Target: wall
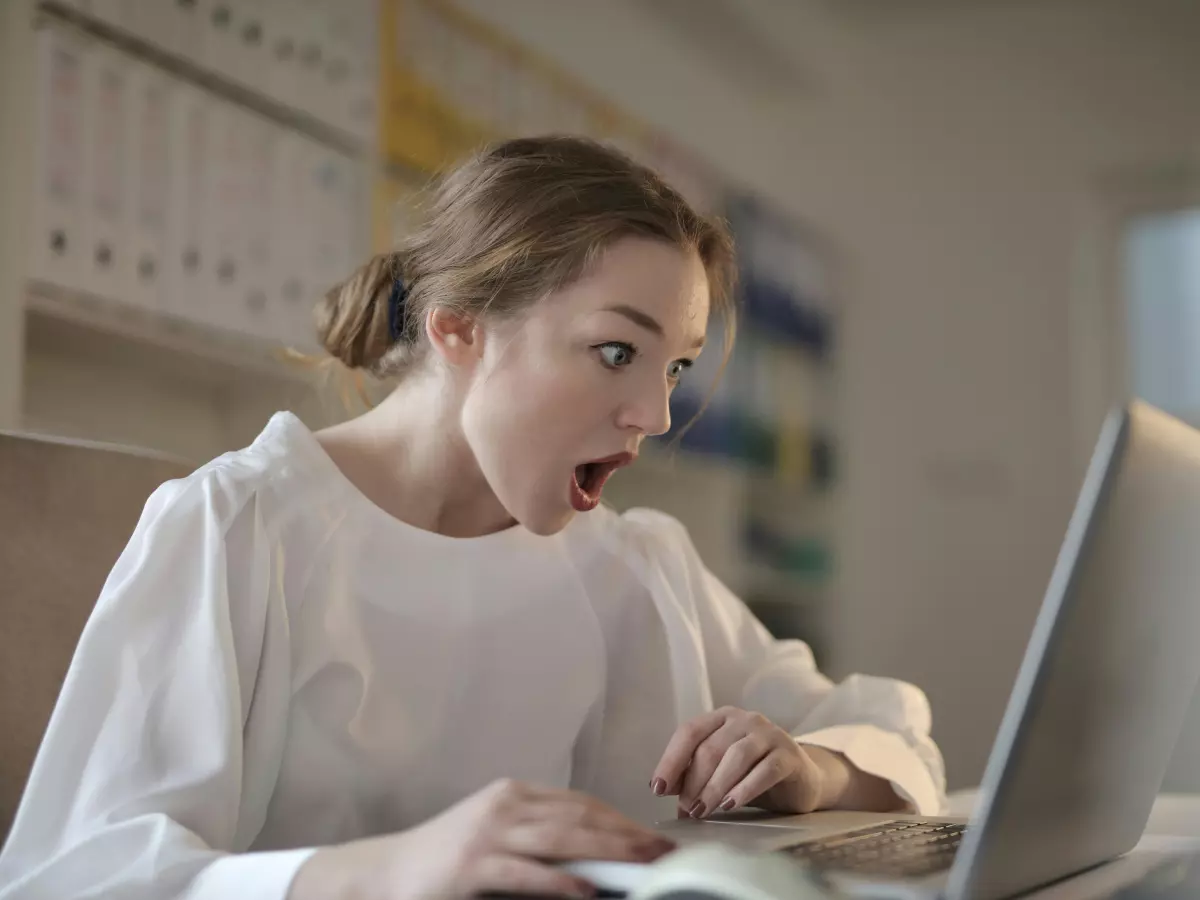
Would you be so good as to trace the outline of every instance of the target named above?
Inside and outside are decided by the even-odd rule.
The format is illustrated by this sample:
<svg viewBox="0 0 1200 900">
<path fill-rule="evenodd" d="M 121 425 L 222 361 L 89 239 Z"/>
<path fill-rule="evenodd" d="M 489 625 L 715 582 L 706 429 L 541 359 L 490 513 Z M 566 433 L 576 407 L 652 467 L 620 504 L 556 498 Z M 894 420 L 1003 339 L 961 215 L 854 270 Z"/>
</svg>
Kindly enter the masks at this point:
<svg viewBox="0 0 1200 900">
<path fill-rule="evenodd" d="M 847 0 L 737 0 L 736 8 L 799 73 L 793 88 L 773 93 L 716 61 L 710 48 L 684 37 L 638 0 L 564 4 L 551 0 L 461 1 L 565 65 L 591 84 L 816 225 L 840 247 L 845 302 L 843 416 L 848 454 L 841 585 L 832 668 L 870 670 L 910 678 L 929 690 L 953 785 L 976 780 L 1066 520 L 1080 470 L 1072 403 L 1068 299 L 1081 220 L 1096 176 L 1114 167 L 1154 166 L 1197 150 L 1196 96 L 1200 95 L 1200 17 L 1192 0 L 1072 0 L 866 3 Z M 96 358 L 51 339 L 31 341 L 30 378 L 23 397 L 14 393 L 23 342 L 12 303 L 14 269 L 0 258 L 0 426 L 12 420 L 18 403 L 31 423 L 57 427 L 153 428 L 145 440 L 196 457 L 248 439 L 283 398 L 272 389 L 232 413 L 221 388 L 199 383 L 166 393 L 115 357 Z M 28 90 L 0 93 L 5 121 L 27 115 Z M 4 159 L 1 197 L 22 191 L 21 166 Z M 705 15 L 711 0 L 689 0 L 687 14 Z M 13 17 L 28 6 L 23 2 L 2 6 Z M 0 241 L 11 258 L 19 240 Z"/>
<path fill-rule="evenodd" d="M 27 208 L 31 182 L 32 154 L 18 141 L 0 139 L 0 428 L 12 429 L 21 425 L 21 389 L 24 360 L 24 319 L 21 302 L 27 254 L 28 225 L 19 212 Z M 32 67 L 33 45 L 24 37 L 32 12 L 32 0 L 10 0 L 0 5 L 0 125 L 4 130 L 0 136 L 28 133 L 26 125 L 33 117 L 33 92 L 30 88 L 28 74 Z"/>
<path fill-rule="evenodd" d="M 910 678 L 927 688 L 954 786 L 977 780 L 1064 528 L 1081 472 L 1072 403 L 1068 299 L 1083 214 L 1096 177 L 1114 167 L 1153 166 L 1197 149 L 1196 96 L 1200 95 L 1200 15 L 1187 0 L 937 4 L 871 4 L 740 0 L 738 8 L 803 69 L 803 83 L 785 98 L 738 89 L 703 53 L 631 0 L 589 5 L 540 0 L 470 1 L 466 5 L 557 59 L 588 82 L 829 233 L 843 256 L 846 468 L 848 475 L 835 669 L 866 669 Z"/>
</svg>

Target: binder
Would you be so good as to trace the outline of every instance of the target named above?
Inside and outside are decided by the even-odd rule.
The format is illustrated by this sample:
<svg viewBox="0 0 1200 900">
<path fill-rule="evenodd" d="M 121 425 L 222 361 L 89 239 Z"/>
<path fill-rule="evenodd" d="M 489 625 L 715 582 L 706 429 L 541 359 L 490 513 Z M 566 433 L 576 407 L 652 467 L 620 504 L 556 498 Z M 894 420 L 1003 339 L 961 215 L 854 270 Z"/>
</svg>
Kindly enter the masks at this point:
<svg viewBox="0 0 1200 900">
<path fill-rule="evenodd" d="M 138 0 L 87 0 L 85 8 L 92 18 L 109 25 L 117 27 L 127 31 L 133 30 L 135 12 L 134 6 Z"/>
<path fill-rule="evenodd" d="M 210 26 L 211 0 L 144 0 L 144 2 L 158 2 L 167 4 L 166 23 L 163 28 L 167 36 L 167 48 L 195 64 L 206 64 L 205 37 Z"/>
<path fill-rule="evenodd" d="M 354 127 L 350 114 L 350 96 L 354 73 L 354 57 L 362 52 L 361 46 L 356 43 L 356 17 L 358 3 L 352 1 L 339 4 L 328 4 L 325 11 L 326 57 L 324 65 L 321 107 L 321 119 L 331 125 L 351 132 Z"/>
<path fill-rule="evenodd" d="M 248 87 L 258 93 L 265 93 L 267 65 L 266 56 L 267 26 L 266 19 L 267 5 L 266 0 L 239 0 L 235 5 L 234 16 L 235 38 L 233 75 Z"/>
<path fill-rule="evenodd" d="M 366 256 L 363 224 L 365 203 L 361 190 L 358 166 L 353 160 L 333 151 L 325 151 L 322 163 L 325 170 L 320 179 L 320 208 L 315 218 L 320 228 L 317 253 L 313 256 L 316 266 L 313 276 L 317 295 L 321 294 L 350 275 L 353 270 L 364 261 Z"/>
<path fill-rule="evenodd" d="M 234 324 L 238 330 L 267 339 L 279 338 L 278 308 L 272 297 L 272 281 L 274 269 L 274 254 L 279 250 L 272 231 L 273 205 L 276 199 L 272 168 L 277 156 L 277 145 L 281 139 L 281 132 L 274 124 L 255 118 L 248 118 L 246 125 L 247 146 L 246 177 L 244 181 L 245 267 Z"/>
<path fill-rule="evenodd" d="M 299 349 L 308 349 L 315 346 L 312 312 L 317 298 L 317 290 L 311 276 L 310 258 L 316 209 L 310 200 L 317 149 L 307 140 L 291 132 L 282 134 L 275 146 L 276 158 L 271 212 L 273 247 L 270 301 L 276 309 L 276 334 L 280 340 Z"/>
<path fill-rule="evenodd" d="M 126 4 L 127 27 L 130 31 L 158 48 L 174 51 L 172 28 L 174 9 L 178 4 L 178 0 L 125 0 Z"/>
<path fill-rule="evenodd" d="M 345 19 L 346 23 L 345 45 L 334 51 L 346 59 L 348 66 L 345 83 L 336 100 L 338 117 L 342 126 L 369 146 L 373 146 L 377 129 L 379 81 L 379 41 L 380 13 L 377 0 L 354 0 L 346 5 Z"/>
<path fill-rule="evenodd" d="M 312 299 L 320 296 L 339 280 L 335 271 L 337 262 L 340 219 L 338 206 L 340 170 L 339 161 L 335 153 L 323 147 L 315 149 L 309 170 L 308 203 L 310 224 L 308 230 L 309 249 L 305 260 L 308 272 L 307 281 L 312 287 Z"/>
<path fill-rule="evenodd" d="M 199 89 L 177 83 L 170 94 L 169 131 L 169 156 L 171 160 L 166 245 L 166 292 L 163 308 L 182 319 L 203 320 L 202 311 L 208 294 L 204 276 L 210 264 L 204 233 L 207 214 L 209 123 L 213 101 Z"/>
<path fill-rule="evenodd" d="M 125 206 L 129 213 L 127 269 L 125 278 L 128 300 L 134 305 L 157 310 L 162 304 L 165 262 L 164 257 L 170 182 L 170 161 L 169 156 L 171 83 L 158 69 L 139 65 L 130 69 L 129 137 L 128 168 L 125 182 L 128 196 Z"/>
<path fill-rule="evenodd" d="M 224 102 L 213 102 L 210 108 L 208 131 L 206 207 L 202 232 L 209 263 L 204 270 L 205 292 L 202 305 L 195 310 L 199 321 L 225 329 L 238 330 L 239 309 L 245 276 L 245 172 L 247 153 L 247 132 L 249 116 L 238 108 Z"/>
<path fill-rule="evenodd" d="M 84 215 L 86 247 L 83 273 L 85 287 L 90 293 L 128 303 L 128 285 L 125 279 L 128 270 L 126 169 L 129 75 L 129 63 L 114 51 L 96 44 L 86 56 L 85 77 L 84 181 L 86 202 Z"/>
<path fill-rule="evenodd" d="M 328 44 L 328 23 L 323 3 L 319 0 L 293 0 L 291 7 L 295 20 L 298 54 L 298 62 L 293 90 L 292 104 L 323 122 L 329 121 L 325 67 L 330 55 Z"/>
<path fill-rule="evenodd" d="M 205 67 L 223 75 L 236 77 L 239 60 L 236 14 L 237 8 L 232 0 L 209 0 L 203 29 L 202 48 L 202 62 Z"/>
<path fill-rule="evenodd" d="M 286 105 L 299 107 L 299 32 L 296 0 L 262 0 L 262 12 L 265 24 L 266 56 L 263 79 L 265 92 L 277 101 Z"/>
<path fill-rule="evenodd" d="M 51 29 L 44 29 L 38 33 L 35 155 L 30 276 L 71 290 L 82 286 L 85 237 L 83 225 L 85 204 L 84 163 L 84 79 L 87 71 L 86 46 L 78 40 Z"/>
</svg>

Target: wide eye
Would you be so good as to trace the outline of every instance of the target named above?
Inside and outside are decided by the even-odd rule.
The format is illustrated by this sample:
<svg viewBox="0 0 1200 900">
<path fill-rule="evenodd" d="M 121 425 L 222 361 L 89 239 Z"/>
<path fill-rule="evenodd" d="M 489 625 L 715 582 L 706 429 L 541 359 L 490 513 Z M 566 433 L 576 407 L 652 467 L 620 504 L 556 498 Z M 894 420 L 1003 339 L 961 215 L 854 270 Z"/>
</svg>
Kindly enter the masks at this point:
<svg viewBox="0 0 1200 900">
<path fill-rule="evenodd" d="M 621 342 L 610 342 L 597 347 L 600 353 L 605 365 L 613 369 L 627 366 L 633 362 L 636 352 L 635 348 L 628 344 Z"/>
<path fill-rule="evenodd" d="M 671 363 L 668 368 L 668 377 L 674 380 L 679 380 L 682 376 L 683 372 L 692 367 L 694 361 L 687 359 L 680 359 Z"/>
</svg>

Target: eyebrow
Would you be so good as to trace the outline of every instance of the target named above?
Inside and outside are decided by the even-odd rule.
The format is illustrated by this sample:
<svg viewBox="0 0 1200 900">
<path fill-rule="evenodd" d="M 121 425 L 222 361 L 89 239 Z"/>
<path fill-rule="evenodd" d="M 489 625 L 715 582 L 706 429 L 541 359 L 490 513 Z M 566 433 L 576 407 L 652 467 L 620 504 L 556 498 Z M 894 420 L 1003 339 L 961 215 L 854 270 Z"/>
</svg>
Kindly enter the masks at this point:
<svg viewBox="0 0 1200 900">
<path fill-rule="evenodd" d="M 605 308 L 606 310 L 623 316 L 636 324 L 661 338 L 665 336 L 664 328 L 655 318 L 640 310 L 626 304 L 619 304 Z M 705 338 L 702 334 L 693 345 L 700 348 L 705 342 Z"/>
</svg>

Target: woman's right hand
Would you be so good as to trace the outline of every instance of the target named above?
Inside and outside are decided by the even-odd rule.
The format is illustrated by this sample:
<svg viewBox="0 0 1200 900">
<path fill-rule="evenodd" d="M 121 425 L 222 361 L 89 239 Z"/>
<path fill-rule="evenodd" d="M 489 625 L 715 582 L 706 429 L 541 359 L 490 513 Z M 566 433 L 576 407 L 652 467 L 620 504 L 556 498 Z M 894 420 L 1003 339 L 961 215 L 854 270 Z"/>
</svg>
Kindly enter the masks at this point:
<svg viewBox="0 0 1200 900">
<path fill-rule="evenodd" d="M 674 844 L 596 800 L 578 792 L 544 788 L 502 779 L 475 793 L 424 824 L 396 835 L 366 839 L 317 851 L 298 871 L 287 900 L 336 900 L 347 897 L 381 900 L 454 900 L 492 892 L 588 897 L 595 893 L 591 885 L 554 866 L 554 862 L 572 860 L 652 861 L 672 849 Z"/>
</svg>

